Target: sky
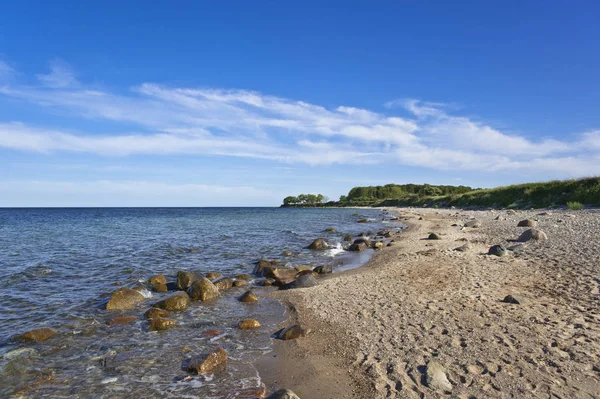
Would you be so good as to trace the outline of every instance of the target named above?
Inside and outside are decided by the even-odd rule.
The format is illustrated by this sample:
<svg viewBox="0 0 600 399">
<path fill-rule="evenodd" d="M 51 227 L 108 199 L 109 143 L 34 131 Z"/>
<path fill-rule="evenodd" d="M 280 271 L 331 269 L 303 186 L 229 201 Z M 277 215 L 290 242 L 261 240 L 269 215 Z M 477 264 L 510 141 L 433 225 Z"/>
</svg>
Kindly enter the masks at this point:
<svg viewBox="0 0 600 399">
<path fill-rule="evenodd" d="M 334 200 L 357 185 L 424 183 L 490 187 L 524 182 L 600 175 L 600 23 L 600 3 L 596 1 L 317 1 L 287 2 L 265 1 L 97 1 L 6 1 L 0 14 L 0 207 L 61 206 L 278 206 L 285 196 L 319 192 Z"/>
</svg>

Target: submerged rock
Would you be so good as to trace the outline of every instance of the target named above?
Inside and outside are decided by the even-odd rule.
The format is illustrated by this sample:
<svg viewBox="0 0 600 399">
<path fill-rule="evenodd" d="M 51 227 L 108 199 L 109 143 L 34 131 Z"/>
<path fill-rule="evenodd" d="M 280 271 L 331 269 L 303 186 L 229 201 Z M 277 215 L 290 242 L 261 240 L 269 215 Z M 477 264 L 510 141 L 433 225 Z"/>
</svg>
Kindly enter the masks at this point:
<svg viewBox="0 0 600 399">
<path fill-rule="evenodd" d="M 527 219 L 526 220 L 522 220 L 518 222 L 517 227 L 535 227 L 537 226 L 537 222 L 535 220 Z"/>
<path fill-rule="evenodd" d="M 239 301 L 245 303 L 253 303 L 258 302 L 258 297 L 255 293 L 250 290 L 248 291 L 247 291 L 238 298 Z"/>
<path fill-rule="evenodd" d="M 165 284 L 167 284 L 167 281 L 165 276 L 163 275 L 165 274 L 159 274 L 150 278 L 148 282 L 149 282 L 150 285 Z"/>
<path fill-rule="evenodd" d="M 177 274 L 177 289 L 182 290 L 186 290 L 191 286 L 193 282 L 199 279 L 199 276 L 191 272 L 180 270 Z"/>
<path fill-rule="evenodd" d="M 167 298 L 154 304 L 153 303 L 153 307 L 164 309 L 170 311 L 181 311 L 186 310 L 190 303 L 190 299 L 189 295 L 185 292 L 178 292 L 178 293 Z"/>
<path fill-rule="evenodd" d="M 170 328 L 176 325 L 177 323 L 176 321 L 172 319 L 162 318 L 151 318 L 148 322 L 148 328 L 153 331 L 162 331 Z"/>
<path fill-rule="evenodd" d="M 494 255 L 500 257 L 502 257 L 506 255 L 507 254 L 507 250 L 504 246 L 500 244 L 501 245 L 495 245 L 489 248 L 488 253 L 488 255 Z"/>
<path fill-rule="evenodd" d="M 137 321 L 137 317 L 133 316 L 124 316 L 122 317 L 117 317 L 110 320 L 107 324 L 111 326 L 126 324 Z"/>
<path fill-rule="evenodd" d="M 218 288 L 207 278 L 203 278 L 194 282 L 187 291 L 190 298 L 193 300 L 207 301 L 218 297 L 220 293 Z"/>
<path fill-rule="evenodd" d="M 149 319 L 152 318 L 166 318 L 169 316 L 169 312 L 166 310 L 154 307 L 149 309 L 149 310 L 145 312 L 145 317 Z"/>
<path fill-rule="evenodd" d="M 438 390 L 446 392 L 452 390 L 452 385 L 449 381 L 446 375 L 445 369 L 440 364 L 435 361 L 430 361 L 427 366 L 425 378 L 426 385 L 430 388 L 434 390 Z"/>
<path fill-rule="evenodd" d="M 114 292 L 107 304 L 106 307 L 107 310 L 121 310 L 132 309 L 138 304 L 144 301 L 144 297 L 141 293 L 136 290 L 129 288 L 124 287 Z"/>
<path fill-rule="evenodd" d="M 282 340 L 290 340 L 295 339 L 306 336 L 310 331 L 309 329 L 305 329 L 298 325 L 293 325 L 286 328 L 280 330 L 275 333 L 275 338 Z"/>
<path fill-rule="evenodd" d="M 238 323 L 238 328 L 241 329 L 256 329 L 260 327 L 261 326 L 259 322 L 257 320 L 253 319 L 244 319 Z"/>
<path fill-rule="evenodd" d="M 336 232 L 335 228 L 331 227 L 326 229 L 325 228 L 324 232 L 329 233 L 334 233 Z"/>
<path fill-rule="evenodd" d="M 268 399 L 301 399 L 294 392 L 288 389 L 281 389 L 279 390 L 274 392 L 265 398 Z"/>
<path fill-rule="evenodd" d="M 538 241 L 544 241 L 548 239 L 546 234 L 542 231 L 537 229 L 532 228 L 532 229 L 527 230 L 521 234 L 517 240 L 517 241 L 522 242 L 526 242 L 531 240 Z"/>
<path fill-rule="evenodd" d="M 217 350 L 208 354 L 191 360 L 187 368 L 187 372 L 194 372 L 200 374 L 211 372 L 216 370 L 225 366 L 227 361 L 227 354 L 225 350 L 219 347 Z"/>
<path fill-rule="evenodd" d="M 329 248 L 329 247 L 326 242 L 323 238 L 317 238 L 319 239 L 315 239 L 307 248 L 313 250 L 325 250 Z"/>
<path fill-rule="evenodd" d="M 56 331 L 50 328 L 39 328 L 41 329 L 36 329 L 26 332 L 19 337 L 21 341 L 25 341 L 42 342 L 47 340 L 55 335 L 56 335 Z"/>
</svg>

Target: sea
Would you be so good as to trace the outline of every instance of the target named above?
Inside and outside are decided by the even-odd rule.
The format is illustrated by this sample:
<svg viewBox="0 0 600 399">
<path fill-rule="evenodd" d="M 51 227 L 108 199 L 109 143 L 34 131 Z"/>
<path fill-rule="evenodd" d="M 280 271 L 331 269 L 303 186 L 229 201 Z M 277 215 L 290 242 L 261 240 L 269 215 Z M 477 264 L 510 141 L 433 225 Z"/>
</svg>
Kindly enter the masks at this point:
<svg viewBox="0 0 600 399">
<path fill-rule="evenodd" d="M 199 273 L 218 272 L 226 276 L 252 272 L 255 263 L 261 259 L 278 260 L 281 267 L 333 265 L 334 273 L 361 266 L 374 253 L 371 249 L 358 253 L 345 251 L 343 236 L 375 235 L 382 227 L 397 232 L 402 226 L 383 211 L 375 209 L 277 208 L 60 208 L 28 209 L 0 209 L 0 397 L 93 398 L 149 397 L 156 398 L 247 398 L 263 384 L 253 362 L 271 351 L 274 332 L 286 323 L 286 307 L 267 295 L 277 287 L 251 287 L 261 297 L 257 304 L 245 304 L 236 300 L 247 288 L 232 288 L 211 302 L 193 302 L 186 311 L 170 313 L 178 325 L 166 331 L 150 331 L 143 314 L 154 302 L 173 294 L 153 292 L 146 282 L 152 276 L 162 272 L 171 283 L 180 269 Z M 218 348 L 225 348 L 229 358 L 226 368 L 213 374 L 191 375 L 184 368 L 191 358 Z M 105 306 L 112 293 L 119 288 L 143 286 L 144 304 L 127 311 L 106 311 Z M 44 327 L 53 328 L 58 333 L 43 343 L 28 343 L 18 339 L 23 332 Z M 239 330 L 236 323 L 245 318 L 256 318 L 262 325 L 258 330 Z M 324 237 L 330 247 L 322 252 L 305 249 L 317 237 Z M 138 319 L 130 323 L 111 325 L 109 321 L 118 316 L 133 316 Z M 366 218 L 369 223 L 356 223 Z"/>
</svg>

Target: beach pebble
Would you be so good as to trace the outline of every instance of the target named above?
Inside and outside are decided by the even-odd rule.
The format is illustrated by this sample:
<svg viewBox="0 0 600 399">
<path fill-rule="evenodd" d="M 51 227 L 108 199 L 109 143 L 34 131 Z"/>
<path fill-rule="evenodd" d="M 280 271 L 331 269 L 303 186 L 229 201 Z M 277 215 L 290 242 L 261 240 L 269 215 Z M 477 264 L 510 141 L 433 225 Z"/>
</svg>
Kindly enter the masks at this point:
<svg viewBox="0 0 600 399">
<path fill-rule="evenodd" d="M 517 241 L 522 242 L 526 242 L 531 240 L 538 241 L 543 241 L 547 240 L 547 235 L 542 231 L 538 229 L 529 229 L 522 233 L 517 240 Z"/>
<path fill-rule="evenodd" d="M 500 244 L 501 245 L 495 245 L 489 248 L 488 253 L 488 255 L 494 255 L 500 257 L 502 257 L 506 255 L 507 254 L 507 250 L 504 246 Z"/>
<path fill-rule="evenodd" d="M 428 239 L 431 240 L 440 240 L 441 238 L 441 236 L 436 233 L 431 233 L 430 235 L 429 233 Z"/>
<path fill-rule="evenodd" d="M 281 389 L 269 395 L 266 399 L 301 399 L 294 392 L 288 389 Z"/>
<path fill-rule="evenodd" d="M 200 280 L 194 281 L 187 291 L 191 300 L 209 301 L 218 297 L 219 295 L 219 289 L 207 278 L 201 278 Z"/>
<path fill-rule="evenodd" d="M 181 311 L 185 310 L 189 306 L 190 300 L 189 295 L 185 292 L 178 292 L 178 293 L 167 298 L 154 304 L 153 303 L 153 307 L 164 309 L 170 311 Z"/>
<path fill-rule="evenodd" d="M 442 365 L 441 365 L 435 361 L 430 361 L 427 366 L 425 380 L 428 387 L 435 390 L 448 391 L 452 391 L 452 385 L 449 381 L 446 375 L 445 370 Z"/>
<path fill-rule="evenodd" d="M 40 342 L 45 341 L 52 337 L 56 334 L 56 331 L 50 328 L 41 328 L 39 329 L 35 329 L 27 332 L 21 335 L 20 338 L 23 341 L 29 341 Z"/>
<path fill-rule="evenodd" d="M 317 238 L 319 239 L 315 239 L 307 248 L 313 250 L 325 250 L 329 248 L 329 247 L 326 242 L 323 238 Z"/>
<path fill-rule="evenodd" d="M 113 293 L 111 297 L 106 306 L 106 310 L 120 310 L 131 309 L 144 300 L 144 296 L 136 290 L 129 288 L 123 287 Z"/>
<path fill-rule="evenodd" d="M 187 372 L 194 372 L 198 374 L 208 373 L 213 371 L 226 365 L 227 359 L 227 354 L 225 350 L 219 347 L 217 350 L 206 355 L 192 359 L 187 367 Z"/>
<path fill-rule="evenodd" d="M 383 249 L 385 245 L 383 242 L 379 241 L 373 243 L 373 249 Z"/>
<path fill-rule="evenodd" d="M 245 303 L 253 303 L 258 302 L 258 298 L 256 294 L 253 292 L 249 290 L 250 291 L 247 291 L 238 298 L 239 301 Z"/>
<path fill-rule="evenodd" d="M 463 245 L 456 248 L 454 248 L 454 251 L 462 252 L 466 252 L 470 250 L 472 247 L 470 243 L 468 242 Z"/>
<path fill-rule="evenodd" d="M 464 227 L 476 228 L 481 226 L 481 222 L 479 220 L 475 219 L 469 221 L 464 224 Z"/>
<path fill-rule="evenodd" d="M 257 320 L 253 319 L 244 319 L 238 323 L 238 328 L 241 329 L 256 329 L 260 327 L 261 326 L 259 322 Z"/>
<path fill-rule="evenodd" d="M 535 227 L 537 226 L 537 222 L 534 220 L 530 219 L 526 219 L 518 222 L 517 227 Z"/>
</svg>

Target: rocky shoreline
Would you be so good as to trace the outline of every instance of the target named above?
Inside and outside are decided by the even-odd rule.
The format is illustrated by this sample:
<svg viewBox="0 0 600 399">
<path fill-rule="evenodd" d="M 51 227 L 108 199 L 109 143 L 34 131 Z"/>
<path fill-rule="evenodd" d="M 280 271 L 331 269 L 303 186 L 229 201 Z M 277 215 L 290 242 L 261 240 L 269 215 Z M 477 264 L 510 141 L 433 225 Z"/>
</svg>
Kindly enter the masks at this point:
<svg viewBox="0 0 600 399">
<path fill-rule="evenodd" d="M 476 211 L 417 209 L 398 209 L 399 218 L 410 227 L 394 237 L 394 246 L 385 249 L 360 269 L 338 274 L 315 287 L 271 294 L 288 305 L 291 319 L 313 332 L 290 344 L 275 344 L 275 352 L 259 362 L 258 367 L 267 386 L 290 388 L 302 398 L 419 398 L 423 397 L 494 398 L 598 398 L 600 391 L 600 269 L 600 244 L 596 236 L 600 228 L 599 210 L 577 211 Z"/>
</svg>

